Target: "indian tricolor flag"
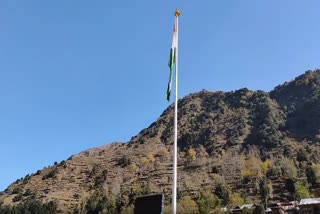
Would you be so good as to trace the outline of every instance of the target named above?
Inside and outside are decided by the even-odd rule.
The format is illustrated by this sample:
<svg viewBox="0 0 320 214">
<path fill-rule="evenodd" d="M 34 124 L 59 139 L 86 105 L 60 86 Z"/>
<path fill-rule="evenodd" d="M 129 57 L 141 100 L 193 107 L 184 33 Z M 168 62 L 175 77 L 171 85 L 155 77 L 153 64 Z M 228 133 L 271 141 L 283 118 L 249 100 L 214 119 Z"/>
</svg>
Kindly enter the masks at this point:
<svg viewBox="0 0 320 214">
<path fill-rule="evenodd" d="M 177 27 L 176 22 L 177 24 L 177 18 L 175 21 L 173 32 L 172 46 L 170 51 L 170 55 L 169 62 L 168 64 L 170 69 L 170 73 L 168 85 L 167 90 L 167 100 L 170 101 L 171 90 L 172 86 L 172 79 L 173 73 L 175 62 L 176 57 L 177 43 Z"/>
</svg>

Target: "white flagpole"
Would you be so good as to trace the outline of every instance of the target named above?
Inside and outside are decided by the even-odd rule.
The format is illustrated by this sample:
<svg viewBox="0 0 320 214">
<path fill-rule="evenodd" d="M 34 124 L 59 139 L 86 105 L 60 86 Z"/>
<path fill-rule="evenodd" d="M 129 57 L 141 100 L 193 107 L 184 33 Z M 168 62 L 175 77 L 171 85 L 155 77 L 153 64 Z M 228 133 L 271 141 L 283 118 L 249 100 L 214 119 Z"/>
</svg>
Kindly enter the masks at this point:
<svg viewBox="0 0 320 214">
<path fill-rule="evenodd" d="M 178 20 L 180 13 L 181 12 L 177 9 L 176 8 L 175 15 L 176 35 L 176 49 L 175 68 L 175 104 L 174 123 L 174 136 L 173 155 L 173 180 L 172 199 L 172 214 L 176 214 L 177 188 L 177 127 L 178 99 Z"/>
</svg>

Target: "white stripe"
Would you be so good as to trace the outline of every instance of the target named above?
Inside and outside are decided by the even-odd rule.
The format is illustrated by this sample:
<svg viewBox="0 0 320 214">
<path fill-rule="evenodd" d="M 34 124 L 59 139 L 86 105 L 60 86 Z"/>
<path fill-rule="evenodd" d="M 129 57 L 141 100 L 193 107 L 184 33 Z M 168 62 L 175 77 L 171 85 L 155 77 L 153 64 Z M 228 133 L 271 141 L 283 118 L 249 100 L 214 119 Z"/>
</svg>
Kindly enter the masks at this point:
<svg viewBox="0 0 320 214">
<path fill-rule="evenodd" d="M 176 48 L 177 46 L 177 24 L 175 19 L 175 23 L 174 28 L 176 29 L 173 33 L 172 45 L 172 49 Z"/>
</svg>

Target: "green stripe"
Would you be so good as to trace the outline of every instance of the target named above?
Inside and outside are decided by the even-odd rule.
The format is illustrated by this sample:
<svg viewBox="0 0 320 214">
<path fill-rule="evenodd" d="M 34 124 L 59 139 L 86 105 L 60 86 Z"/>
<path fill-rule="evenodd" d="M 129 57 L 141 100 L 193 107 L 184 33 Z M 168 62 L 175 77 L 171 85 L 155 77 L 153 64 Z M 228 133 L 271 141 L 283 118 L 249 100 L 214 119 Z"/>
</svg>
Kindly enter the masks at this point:
<svg viewBox="0 0 320 214">
<path fill-rule="evenodd" d="M 168 65 L 170 69 L 170 73 L 168 85 L 167 90 L 167 100 L 170 101 L 171 90 L 172 86 L 172 75 L 174 67 L 175 61 L 176 49 L 171 48 L 170 52 L 170 56 Z"/>
<path fill-rule="evenodd" d="M 168 83 L 167 92 L 167 100 L 170 101 L 171 90 L 172 82 L 172 69 L 170 69 L 170 74 Z"/>
<path fill-rule="evenodd" d="M 171 71 L 172 69 L 173 71 L 173 67 L 175 62 L 176 48 L 173 49 L 172 47 L 170 51 L 170 56 L 168 65 Z"/>
</svg>

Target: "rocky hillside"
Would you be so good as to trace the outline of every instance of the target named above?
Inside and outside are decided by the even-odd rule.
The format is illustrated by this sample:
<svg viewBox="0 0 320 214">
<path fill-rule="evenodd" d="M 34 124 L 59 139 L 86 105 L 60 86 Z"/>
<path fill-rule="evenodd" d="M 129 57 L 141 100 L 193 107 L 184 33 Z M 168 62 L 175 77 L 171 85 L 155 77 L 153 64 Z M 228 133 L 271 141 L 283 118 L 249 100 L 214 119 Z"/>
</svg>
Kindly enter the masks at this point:
<svg viewBox="0 0 320 214">
<path fill-rule="evenodd" d="M 278 86 L 270 92 L 258 91 L 251 91 L 245 88 L 230 92 L 212 92 L 204 90 L 187 96 L 179 101 L 178 168 L 178 176 L 179 196 L 181 204 L 188 199 L 188 205 L 194 203 L 200 213 L 203 193 L 217 198 L 217 206 L 231 206 L 247 202 L 271 202 L 314 195 L 319 196 L 318 186 L 320 175 L 320 70 L 316 71 L 308 71 L 294 80 Z M 126 143 L 114 143 L 90 149 L 75 155 L 66 160 L 43 169 L 16 181 L 0 194 L 0 206 L 8 208 L 6 205 L 14 206 L 35 200 L 45 203 L 52 201 L 56 203 L 58 212 L 64 213 L 68 212 L 83 213 L 90 208 L 97 208 L 102 198 L 109 203 L 104 203 L 101 209 L 116 213 L 129 211 L 136 196 L 156 192 L 165 192 L 166 203 L 170 202 L 172 168 L 173 120 L 173 105 L 170 105 L 157 120 Z"/>
</svg>

